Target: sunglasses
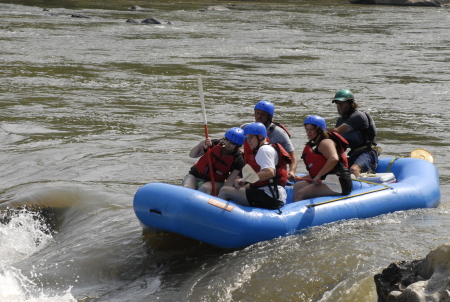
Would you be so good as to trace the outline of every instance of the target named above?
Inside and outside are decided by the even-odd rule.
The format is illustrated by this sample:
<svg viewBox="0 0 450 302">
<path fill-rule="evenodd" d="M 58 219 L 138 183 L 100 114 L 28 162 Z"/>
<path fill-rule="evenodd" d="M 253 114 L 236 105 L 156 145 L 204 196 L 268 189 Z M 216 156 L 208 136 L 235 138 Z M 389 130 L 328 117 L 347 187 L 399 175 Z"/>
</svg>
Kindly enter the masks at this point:
<svg viewBox="0 0 450 302">
<path fill-rule="evenodd" d="M 227 138 L 224 139 L 224 140 L 229 143 L 236 146 L 239 145 L 233 142 Z"/>
<path fill-rule="evenodd" d="M 252 140 L 255 135 L 247 135 L 245 138 L 247 141 Z"/>
</svg>

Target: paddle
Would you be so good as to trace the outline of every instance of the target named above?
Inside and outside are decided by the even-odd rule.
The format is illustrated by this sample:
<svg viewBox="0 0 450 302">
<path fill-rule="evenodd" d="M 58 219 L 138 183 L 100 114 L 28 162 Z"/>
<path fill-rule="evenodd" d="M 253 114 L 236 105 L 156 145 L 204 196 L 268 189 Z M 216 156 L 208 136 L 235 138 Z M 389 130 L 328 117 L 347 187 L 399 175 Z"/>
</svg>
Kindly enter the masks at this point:
<svg viewBox="0 0 450 302">
<path fill-rule="evenodd" d="M 202 79 L 201 75 L 199 75 L 198 82 L 199 87 L 200 99 L 202 107 L 203 120 L 204 122 L 205 137 L 207 140 L 209 136 L 208 133 L 208 129 L 206 115 L 206 111 L 204 101 L 203 88 L 202 83 Z M 210 149 L 211 148 L 208 148 L 206 154 L 207 155 L 210 169 L 210 174 L 212 187 L 214 196 L 217 196 L 216 189 L 216 187 L 214 179 L 214 174 L 211 156 Z"/>
<path fill-rule="evenodd" d="M 260 180 L 258 175 L 249 164 L 247 164 L 242 168 L 243 177 L 241 181 L 243 183 L 247 182 L 250 183 L 254 183 Z"/>
<path fill-rule="evenodd" d="M 189 158 L 191 157 L 187 158 L 181 157 L 180 160 L 187 164 L 191 165 L 195 164 L 198 160 L 197 158 Z"/>
<path fill-rule="evenodd" d="M 431 163 L 435 162 L 434 161 L 432 154 L 428 151 L 424 149 L 418 148 L 411 151 L 410 157 L 413 158 L 422 159 L 430 162 Z"/>
<path fill-rule="evenodd" d="M 319 180 L 317 181 L 318 183 L 326 185 L 329 189 L 337 193 L 341 194 L 342 192 L 342 188 L 338 176 L 334 174 L 328 174 L 324 180 Z M 313 179 L 297 177 L 294 178 L 297 180 L 301 180 L 309 182 L 313 182 Z"/>
</svg>

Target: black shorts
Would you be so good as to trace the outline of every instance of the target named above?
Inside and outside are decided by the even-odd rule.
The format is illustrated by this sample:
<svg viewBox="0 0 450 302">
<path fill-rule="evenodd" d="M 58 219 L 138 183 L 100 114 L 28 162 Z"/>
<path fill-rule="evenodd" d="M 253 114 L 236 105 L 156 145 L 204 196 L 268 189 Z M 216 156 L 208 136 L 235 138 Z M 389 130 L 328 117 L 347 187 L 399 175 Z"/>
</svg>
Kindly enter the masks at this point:
<svg viewBox="0 0 450 302">
<path fill-rule="evenodd" d="M 263 191 L 265 190 L 254 188 L 248 188 L 250 189 L 246 189 L 246 196 L 250 206 L 255 207 L 269 209 L 278 209 L 284 205 L 284 203 L 268 195 Z"/>
</svg>

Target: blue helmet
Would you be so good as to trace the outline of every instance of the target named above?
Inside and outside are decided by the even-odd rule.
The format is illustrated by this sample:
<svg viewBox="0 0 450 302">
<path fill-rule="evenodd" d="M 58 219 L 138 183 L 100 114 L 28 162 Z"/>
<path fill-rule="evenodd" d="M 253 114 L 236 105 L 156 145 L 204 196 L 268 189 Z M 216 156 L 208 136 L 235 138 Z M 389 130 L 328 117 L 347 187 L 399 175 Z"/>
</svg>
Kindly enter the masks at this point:
<svg viewBox="0 0 450 302">
<path fill-rule="evenodd" d="M 275 109 L 274 104 L 268 101 L 262 100 L 256 104 L 254 108 L 254 110 L 259 109 L 257 110 L 262 110 L 269 113 L 270 116 L 273 116 L 274 114 Z"/>
<path fill-rule="evenodd" d="M 238 127 L 233 127 L 226 131 L 225 136 L 227 139 L 234 143 L 238 145 L 242 145 L 244 143 L 245 139 L 244 130 Z"/>
<path fill-rule="evenodd" d="M 322 117 L 315 115 L 311 115 L 307 117 L 304 122 L 304 125 L 309 124 L 315 125 L 323 129 L 323 131 L 326 131 L 326 122 Z"/>
<path fill-rule="evenodd" d="M 252 134 L 255 135 L 262 135 L 265 139 L 267 136 L 267 130 L 263 123 L 256 122 L 254 123 L 252 123 L 246 126 L 244 130 L 244 135 Z"/>
</svg>

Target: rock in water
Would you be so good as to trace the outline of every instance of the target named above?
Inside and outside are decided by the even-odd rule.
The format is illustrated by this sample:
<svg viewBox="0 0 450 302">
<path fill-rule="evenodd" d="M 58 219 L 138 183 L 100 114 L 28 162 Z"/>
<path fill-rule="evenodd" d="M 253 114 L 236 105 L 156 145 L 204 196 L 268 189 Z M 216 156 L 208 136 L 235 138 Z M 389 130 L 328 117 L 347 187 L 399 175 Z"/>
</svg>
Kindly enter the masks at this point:
<svg viewBox="0 0 450 302">
<path fill-rule="evenodd" d="M 398 261 L 391 264 L 379 274 L 375 275 L 374 279 L 378 296 L 378 302 L 450 302 L 450 243 L 439 246 L 430 252 L 425 259 L 410 261 Z"/>
</svg>

